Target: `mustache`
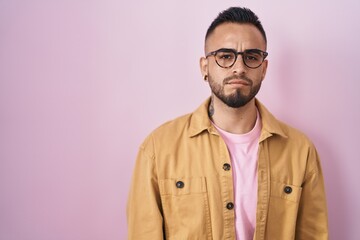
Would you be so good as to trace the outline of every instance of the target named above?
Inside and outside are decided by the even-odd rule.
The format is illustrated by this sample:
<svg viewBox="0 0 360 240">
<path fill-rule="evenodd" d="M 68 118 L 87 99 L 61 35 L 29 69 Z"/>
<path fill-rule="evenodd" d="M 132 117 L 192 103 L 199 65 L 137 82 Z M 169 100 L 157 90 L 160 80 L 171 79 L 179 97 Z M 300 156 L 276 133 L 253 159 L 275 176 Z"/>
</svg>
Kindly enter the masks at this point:
<svg viewBox="0 0 360 240">
<path fill-rule="evenodd" d="M 226 84 L 230 81 L 233 80 L 242 80 L 248 83 L 248 84 L 252 84 L 252 80 L 249 78 L 245 76 L 241 75 L 242 76 L 232 76 L 225 78 L 224 77 L 223 83 Z"/>
</svg>

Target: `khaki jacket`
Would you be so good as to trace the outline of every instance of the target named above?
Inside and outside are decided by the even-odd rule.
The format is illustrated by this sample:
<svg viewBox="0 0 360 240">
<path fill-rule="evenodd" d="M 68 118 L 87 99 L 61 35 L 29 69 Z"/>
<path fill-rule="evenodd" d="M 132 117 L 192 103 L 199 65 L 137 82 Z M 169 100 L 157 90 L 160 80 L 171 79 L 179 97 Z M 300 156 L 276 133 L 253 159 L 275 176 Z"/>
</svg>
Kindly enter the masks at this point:
<svg viewBox="0 0 360 240">
<path fill-rule="evenodd" d="M 162 239 L 177 240 L 236 239 L 235 234 L 233 180 L 230 157 L 226 145 L 208 118 L 209 99 L 194 112 L 166 123 L 151 133 L 140 147 L 134 171 L 127 209 L 128 231 L 128 240 L 158 240 Z M 254 240 L 313 240 L 323 240 L 328 239 L 327 213 L 323 178 L 319 160 L 315 147 L 302 133 L 275 119 L 261 103 L 255 100 L 262 119 L 262 129 L 259 142 L 258 163 L 258 199 Z"/>
</svg>

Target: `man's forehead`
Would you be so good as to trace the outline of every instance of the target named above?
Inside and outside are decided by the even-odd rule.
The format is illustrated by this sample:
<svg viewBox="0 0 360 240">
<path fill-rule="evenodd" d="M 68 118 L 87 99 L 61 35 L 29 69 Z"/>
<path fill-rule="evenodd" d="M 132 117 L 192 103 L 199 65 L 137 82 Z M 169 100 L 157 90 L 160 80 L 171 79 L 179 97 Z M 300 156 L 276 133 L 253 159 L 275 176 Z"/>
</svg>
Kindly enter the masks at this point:
<svg viewBox="0 0 360 240">
<path fill-rule="evenodd" d="M 246 23 L 223 23 L 216 27 L 212 33 L 208 37 L 205 41 L 205 51 L 209 51 L 213 47 L 219 47 L 219 45 L 228 44 L 232 45 L 233 44 L 241 42 L 255 45 L 259 48 L 260 47 L 265 47 L 265 41 L 261 33 L 254 25 Z M 220 47 L 225 47 L 224 45 Z"/>
</svg>

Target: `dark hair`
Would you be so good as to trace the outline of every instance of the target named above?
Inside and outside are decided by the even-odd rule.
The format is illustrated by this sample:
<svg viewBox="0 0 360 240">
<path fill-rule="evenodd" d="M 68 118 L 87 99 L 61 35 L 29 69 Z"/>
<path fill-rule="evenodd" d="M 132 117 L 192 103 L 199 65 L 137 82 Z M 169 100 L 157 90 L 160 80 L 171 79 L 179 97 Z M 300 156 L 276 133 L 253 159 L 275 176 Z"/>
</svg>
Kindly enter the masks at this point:
<svg viewBox="0 0 360 240">
<path fill-rule="evenodd" d="M 231 7 L 226 10 L 222 12 L 219 13 L 219 14 L 213 21 L 209 27 L 206 33 L 205 40 L 209 37 L 210 34 L 214 31 L 216 27 L 224 23 L 238 23 L 242 24 L 246 23 L 254 25 L 261 33 L 264 38 L 266 44 L 267 42 L 266 34 L 260 21 L 257 15 L 249 9 L 247 8 L 235 7 Z"/>
</svg>

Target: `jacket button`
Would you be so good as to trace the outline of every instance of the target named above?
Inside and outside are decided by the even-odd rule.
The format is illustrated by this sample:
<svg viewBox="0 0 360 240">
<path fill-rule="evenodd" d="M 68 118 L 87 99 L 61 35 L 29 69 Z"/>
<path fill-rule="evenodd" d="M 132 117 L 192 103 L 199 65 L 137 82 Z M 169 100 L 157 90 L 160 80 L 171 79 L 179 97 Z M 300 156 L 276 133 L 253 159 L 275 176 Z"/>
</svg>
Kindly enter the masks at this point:
<svg viewBox="0 0 360 240">
<path fill-rule="evenodd" d="M 230 210 L 234 208 L 234 204 L 232 202 L 228 202 L 230 203 L 227 203 L 226 207 L 229 211 Z"/>
<path fill-rule="evenodd" d="M 292 192 L 292 188 L 290 186 L 286 186 L 284 189 L 284 191 L 286 194 L 290 194 Z"/>
<path fill-rule="evenodd" d="M 179 188 L 183 188 L 184 186 L 184 182 L 180 181 L 177 181 L 176 183 L 176 187 Z"/>
<path fill-rule="evenodd" d="M 230 164 L 226 163 L 223 165 L 223 169 L 226 171 L 229 171 L 231 168 Z"/>
</svg>

